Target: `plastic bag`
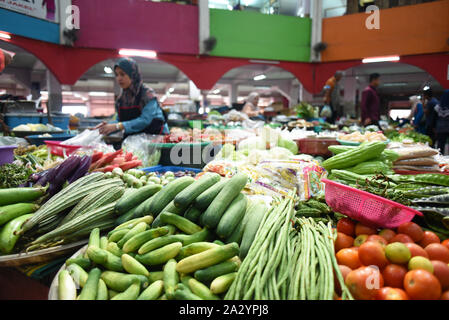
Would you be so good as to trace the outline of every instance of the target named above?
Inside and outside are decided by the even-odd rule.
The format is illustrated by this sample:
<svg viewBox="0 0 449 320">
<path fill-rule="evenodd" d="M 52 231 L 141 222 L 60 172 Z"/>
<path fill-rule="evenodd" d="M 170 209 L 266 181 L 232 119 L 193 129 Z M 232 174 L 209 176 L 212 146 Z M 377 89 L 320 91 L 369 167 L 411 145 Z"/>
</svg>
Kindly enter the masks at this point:
<svg viewBox="0 0 449 320">
<path fill-rule="evenodd" d="M 72 138 L 64 141 L 63 144 L 66 145 L 86 146 L 90 146 L 101 143 L 102 141 L 102 135 L 100 134 L 99 129 L 95 129 L 97 130 L 86 130 Z"/>
<path fill-rule="evenodd" d="M 158 165 L 160 160 L 161 154 L 161 148 L 157 144 L 163 143 L 164 136 L 160 135 L 139 134 L 137 135 L 132 135 L 128 137 L 123 141 L 122 145 L 122 149 L 126 152 L 131 152 L 141 160 L 144 167 L 150 167 Z"/>
<path fill-rule="evenodd" d="M 329 107 L 331 106 L 325 105 L 321 111 L 320 116 L 323 118 L 331 118 L 333 113 L 332 114 L 332 109 Z"/>
</svg>

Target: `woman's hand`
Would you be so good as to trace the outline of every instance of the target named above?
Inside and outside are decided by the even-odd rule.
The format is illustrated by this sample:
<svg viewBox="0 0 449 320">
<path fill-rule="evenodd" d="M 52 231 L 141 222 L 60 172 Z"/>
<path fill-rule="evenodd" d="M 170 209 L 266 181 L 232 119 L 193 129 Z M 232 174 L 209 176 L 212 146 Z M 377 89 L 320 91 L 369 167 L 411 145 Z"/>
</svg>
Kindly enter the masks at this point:
<svg viewBox="0 0 449 320">
<path fill-rule="evenodd" d="M 89 129 L 92 130 L 94 130 L 99 129 L 108 124 L 106 123 L 108 122 L 104 121 L 103 122 L 99 124 L 93 128 Z"/>
<path fill-rule="evenodd" d="M 109 134 L 118 130 L 116 124 L 106 124 L 100 127 L 100 134 L 105 135 L 109 135 Z"/>
</svg>

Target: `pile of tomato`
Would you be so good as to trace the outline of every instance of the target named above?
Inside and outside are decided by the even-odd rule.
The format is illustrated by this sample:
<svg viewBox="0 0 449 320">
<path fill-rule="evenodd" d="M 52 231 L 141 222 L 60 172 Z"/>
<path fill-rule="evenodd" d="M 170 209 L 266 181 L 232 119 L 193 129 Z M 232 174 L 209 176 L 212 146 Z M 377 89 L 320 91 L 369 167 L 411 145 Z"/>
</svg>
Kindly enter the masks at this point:
<svg viewBox="0 0 449 320">
<path fill-rule="evenodd" d="M 336 257 L 346 285 L 356 300 L 449 300 L 449 240 L 440 241 L 439 237 L 431 231 L 424 231 L 418 224 L 411 222 L 405 223 L 395 230 L 389 229 L 378 230 L 347 218 L 342 218 L 337 225 L 337 238 L 335 242 Z"/>
</svg>

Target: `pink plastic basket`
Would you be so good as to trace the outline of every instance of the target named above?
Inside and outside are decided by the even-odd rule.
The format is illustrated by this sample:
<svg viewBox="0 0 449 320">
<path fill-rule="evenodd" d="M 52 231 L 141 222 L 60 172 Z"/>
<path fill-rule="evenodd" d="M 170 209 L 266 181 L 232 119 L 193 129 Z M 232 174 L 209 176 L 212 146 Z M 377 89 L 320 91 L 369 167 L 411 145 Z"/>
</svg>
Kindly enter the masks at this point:
<svg viewBox="0 0 449 320">
<path fill-rule="evenodd" d="M 44 141 L 47 146 L 50 150 L 51 154 L 56 155 L 62 157 L 67 156 L 73 153 L 77 150 L 81 148 L 81 146 L 64 145 L 59 141 Z"/>
<path fill-rule="evenodd" d="M 325 196 L 327 204 L 335 211 L 343 214 L 366 225 L 381 228 L 395 228 L 404 223 L 409 222 L 417 215 L 422 216 L 423 214 L 418 211 L 401 204 L 370 193 L 363 191 L 326 179 L 320 180 L 326 184 L 325 191 Z"/>
</svg>

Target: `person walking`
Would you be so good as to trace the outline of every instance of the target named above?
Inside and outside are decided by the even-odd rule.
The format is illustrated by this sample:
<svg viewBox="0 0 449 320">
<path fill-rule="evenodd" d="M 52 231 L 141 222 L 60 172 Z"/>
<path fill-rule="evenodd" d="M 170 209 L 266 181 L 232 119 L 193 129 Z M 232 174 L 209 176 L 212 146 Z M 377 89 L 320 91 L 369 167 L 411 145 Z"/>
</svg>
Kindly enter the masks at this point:
<svg viewBox="0 0 449 320">
<path fill-rule="evenodd" d="M 380 120 L 380 98 L 377 89 L 380 84 L 380 74 L 374 73 L 369 76 L 369 85 L 364 89 L 362 93 L 361 110 L 361 115 L 362 125 L 366 126 L 371 125 L 378 125 L 378 121 Z"/>
<path fill-rule="evenodd" d="M 324 88 L 325 92 L 324 103 L 330 107 L 332 111 L 331 123 L 334 123 L 338 116 L 342 116 L 339 109 L 340 107 L 340 88 L 339 83 L 343 76 L 343 71 L 337 71 L 334 75 L 326 81 Z"/>
<path fill-rule="evenodd" d="M 432 140 L 432 148 L 436 143 L 436 123 L 438 116 L 435 110 L 436 105 L 440 102 L 433 96 L 433 92 L 431 88 L 426 88 L 423 93 L 424 101 L 424 112 L 426 117 L 425 134 L 429 136 Z"/>
<path fill-rule="evenodd" d="M 409 100 L 411 104 L 411 111 L 408 119 L 413 125 L 416 131 L 422 134 L 425 134 L 425 130 L 426 128 L 425 126 L 426 122 L 423 105 L 419 97 L 417 96 L 413 96 L 409 98 Z"/>
<path fill-rule="evenodd" d="M 436 124 L 436 132 L 437 146 L 444 155 L 445 151 L 445 147 L 449 136 L 449 89 L 444 91 L 439 104 L 435 108 L 436 113 L 437 111 L 438 117 Z"/>
</svg>

